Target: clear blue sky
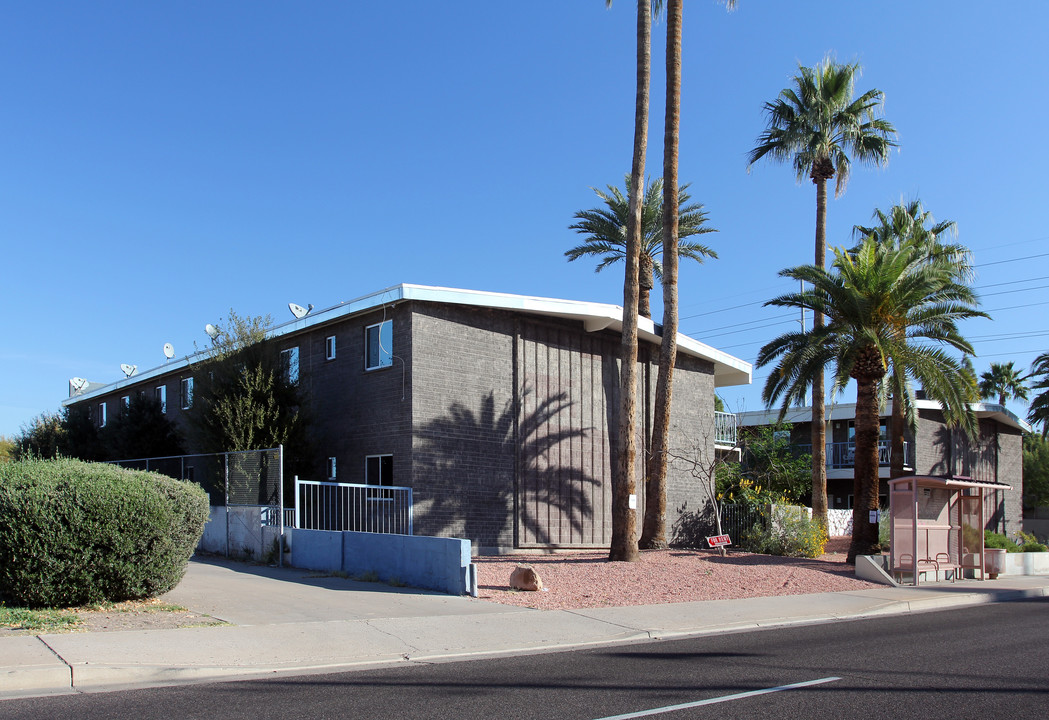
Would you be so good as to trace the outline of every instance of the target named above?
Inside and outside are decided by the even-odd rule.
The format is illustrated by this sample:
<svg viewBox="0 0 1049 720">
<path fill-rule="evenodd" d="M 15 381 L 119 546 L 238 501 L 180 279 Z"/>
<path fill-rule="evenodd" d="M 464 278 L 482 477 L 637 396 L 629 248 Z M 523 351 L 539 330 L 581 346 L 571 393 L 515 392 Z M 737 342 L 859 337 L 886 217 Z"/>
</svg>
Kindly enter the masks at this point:
<svg viewBox="0 0 1049 720">
<path fill-rule="evenodd" d="M 181 356 L 206 343 L 203 327 L 234 310 L 288 320 L 288 301 L 323 308 L 402 281 L 621 304 L 621 274 L 562 258 L 577 238 L 568 228 L 574 211 L 598 204 L 589 186 L 618 184 L 629 167 L 633 121 L 634 5 L 620 0 L 608 11 L 601 0 L 536 0 L 526 3 L 361 3 L 209 2 L 0 2 L 0 224 L 4 331 L 0 340 L 0 434 L 11 436 L 39 412 L 58 409 L 72 375 L 106 383 L 122 378 L 119 363 L 159 366 L 165 341 Z M 1024 368 L 1049 345 L 1049 260 L 1043 214 L 1045 189 L 1049 3 L 868 2 L 741 0 L 732 14 L 711 0 L 686 2 L 680 175 L 721 233 L 706 237 L 721 259 L 682 267 L 682 331 L 746 360 L 794 320 L 760 303 L 793 287 L 776 272 L 812 260 L 815 190 L 784 166 L 763 164 L 747 174 L 745 157 L 763 128 L 762 104 L 788 85 L 799 63 L 812 66 L 828 53 L 865 68 L 857 89 L 879 88 L 886 94 L 885 117 L 898 126 L 900 147 L 885 169 L 855 168 L 845 195 L 829 204 L 828 242 L 848 244 L 852 226 L 902 198 L 920 197 L 937 218 L 957 220 L 960 241 L 975 250 L 979 287 L 994 321 L 974 321 L 964 328 L 977 348 L 976 370 L 1011 359 Z M 664 25 L 655 26 L 649 171 L 661 174 Z M 758 409 L 765 370 L 756 370 L 754 386 L 722 392 L 730 409 Z"/>
</svg>

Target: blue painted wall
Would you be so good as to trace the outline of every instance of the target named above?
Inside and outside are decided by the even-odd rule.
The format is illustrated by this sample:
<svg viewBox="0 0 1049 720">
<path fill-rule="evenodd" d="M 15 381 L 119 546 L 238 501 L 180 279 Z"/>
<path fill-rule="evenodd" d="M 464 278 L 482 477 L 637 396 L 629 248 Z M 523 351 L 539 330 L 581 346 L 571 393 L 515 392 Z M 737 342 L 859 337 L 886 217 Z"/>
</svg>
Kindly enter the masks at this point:
<svg viewBox="0 0 1049 720">
<path fill-rule="evenodd" d="M 470 590 L 469 569 L 471 561 L 471 544 L 469 540 L 453 538 L 296 529 L 290 531 L 291 564 L 298 568 L 329 572 L 343 571 L 351 575 L 374 573 L 384 582 L 395 581 L 409 586 L 457 595 L 467 594 Z"/>
</svg>

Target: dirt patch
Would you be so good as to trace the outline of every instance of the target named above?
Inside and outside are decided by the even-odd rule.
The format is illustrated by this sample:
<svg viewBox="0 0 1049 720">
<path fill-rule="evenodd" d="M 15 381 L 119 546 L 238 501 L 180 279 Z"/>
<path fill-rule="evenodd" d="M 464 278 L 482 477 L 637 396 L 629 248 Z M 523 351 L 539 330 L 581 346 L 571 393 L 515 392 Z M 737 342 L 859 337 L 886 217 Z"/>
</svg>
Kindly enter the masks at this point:
<svg viewBox="0 0 1049 720">
<path fill-rule="evenodd" d="M 82 632 L 109 632 L 133 630 L 168 629 L 221 625 L 228 624 L 211 616 L 168 604 L 154 598 L 140 601 L 128 601 L 97 608 L 72 608 L 65 611 L 76 616 L 78 621 L 74 624 L 45 628 L 0 627 L 0 636 Z"/>
</svg>

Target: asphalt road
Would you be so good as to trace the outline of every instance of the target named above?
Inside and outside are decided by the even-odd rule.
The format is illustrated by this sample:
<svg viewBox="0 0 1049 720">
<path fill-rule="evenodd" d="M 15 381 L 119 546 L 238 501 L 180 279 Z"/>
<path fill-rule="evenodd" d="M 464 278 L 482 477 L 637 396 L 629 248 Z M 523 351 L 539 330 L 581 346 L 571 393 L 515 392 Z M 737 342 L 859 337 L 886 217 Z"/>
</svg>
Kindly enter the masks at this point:
<svg viewBox="0 0 1049 720">
<path fill-rule="evenodd" d="M 812 718 L 951 718 L 1049 718 L 1049 600 L 1042 599 L 931 613 L 561 653 L 401 667 L 387 670 L 5 701 L 0 702 L 0 718 L 214 719 L 370 718 L 595 720 L 599 718 L 651 717 L 684 720 L 688 718 Z"/>
</svg>

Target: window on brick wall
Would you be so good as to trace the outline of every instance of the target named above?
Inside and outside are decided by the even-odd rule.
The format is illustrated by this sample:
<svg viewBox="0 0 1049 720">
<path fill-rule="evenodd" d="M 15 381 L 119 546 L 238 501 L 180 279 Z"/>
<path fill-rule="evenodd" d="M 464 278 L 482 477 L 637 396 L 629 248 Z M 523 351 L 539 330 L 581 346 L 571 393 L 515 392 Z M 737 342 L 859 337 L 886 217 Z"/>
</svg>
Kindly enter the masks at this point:
<svg viewBox="0 0 1049 720">
<path fill-rule="evenodd" d="M 107 422 L 107 410 L 106 403 L 103 402 L 98 405 L 98 427 L 105 427 Z"/>
<path fill-rule="evenodd" d="M 392 321 L 388 320 L 381 323 L 366 327 L 365 332 L 365 369 L 370 370 L 382 368 L 392 365 L 393 354 L 392 349 Z"/>
<path fill-rule="evenodd" d="M 183 410 L 191 409 L 193 402 L 193 396 L 194 382 L 192 377 L 180 379 L 180 405 Z"/>
<path fill-rule="evenodd" d="M 336 357 L 336 336 L 330 336 L 326 338 L 326 360 L 334 360 Z"/>
<path fill-rule="evenodd" d="M 129 409 L 130 403 L 130 396 L 126 395 L 120 398 L 120 408 L 122 413 L 126 413 Z"/>
<path fill-rule="evenodd" d="M 161 412 L 166 414 L 166 385 L 165 385 L 155 387 L 154 396 L 155 398 L 160 405 Z"/>
<path fill-rule="evenodd" d="M 280 359 L 282 371 L 286 380 L 292 384 L 297 384 L 299 380 L 299 349 L 298 346 L 281 351 Z"/>
</svg>

